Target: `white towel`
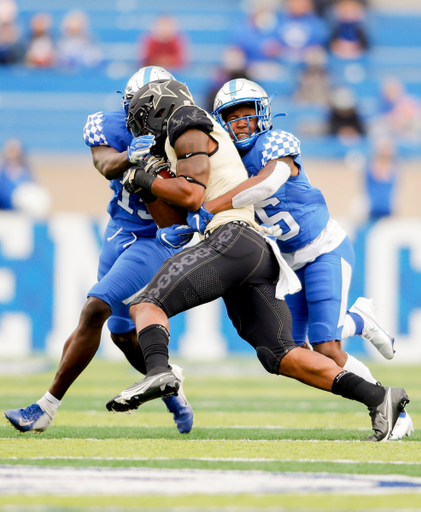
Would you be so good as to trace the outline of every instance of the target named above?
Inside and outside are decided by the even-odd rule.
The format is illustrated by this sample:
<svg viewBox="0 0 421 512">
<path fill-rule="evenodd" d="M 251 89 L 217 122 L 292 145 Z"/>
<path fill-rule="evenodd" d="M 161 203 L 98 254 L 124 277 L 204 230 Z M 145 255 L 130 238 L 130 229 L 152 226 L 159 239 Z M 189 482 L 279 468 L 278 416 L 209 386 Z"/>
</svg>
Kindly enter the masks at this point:
<svg viewBox="0 0 421 512">
<path fill-rule="evenodd" d="M 276 298 L 283 300 L 286 294 L 293 294 L 301 290 L 301 284 L 298 278 L 295 273 L 288 265 L 282 256 L 276 241 L 264 235 L 265 240 L 272 248 L 278 262 L 280 269 L 279 275 L 279 279 L 276 286 Z"/>
</svg>

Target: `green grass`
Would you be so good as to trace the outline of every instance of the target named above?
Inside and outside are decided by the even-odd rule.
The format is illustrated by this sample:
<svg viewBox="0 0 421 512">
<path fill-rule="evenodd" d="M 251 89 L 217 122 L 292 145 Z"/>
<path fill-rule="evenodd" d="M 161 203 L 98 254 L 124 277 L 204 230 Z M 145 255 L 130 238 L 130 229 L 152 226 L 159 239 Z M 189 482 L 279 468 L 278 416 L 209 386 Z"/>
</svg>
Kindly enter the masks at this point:
<svg viewBox="0 0 421 512">
<path fill-rule="evenodd" d="M 371 433 L 368 412 L 359 404 L 306 386 L 286 378 L 267 375 L 254 360 L 239 359 L 220 363 L 194 364 L 181 362 L 186 376 L 185 391 L 195 411 L 194 431 L 187 435 L 179 434 L 160 400 L 148 403 L 131 415 L 108 413 L 104 407 L 107 400 L 139 378 L 125 363 L 110 363 L 95 360 L 68 392 L 50 429 L 40 435 L 17 433 L 4 420 L 0 427 L 0 465 L 23 465 L 56 467 L 165 468 L 317 473 L 421 476 L 421 435 L 417 429 L 421 422 L 421 373 L 418 367 L 396 366 L 393 361 L 386 365 L 370 365 L 373 374 L 386 385 L 405 387 L 411 400 L 408 408 L 417 430 L 411 437 L 399 442 L 367 443 L 360 442 Z M 134 508 L 172 510 L 177 507 L 189 509 L 255 510 L 272 508 L 286 510 L 421 510 L 421 494 L 406 494 L 366 496 L 323 494 L 242 495 L 158 497 L 154 496 L 130 497 L 122 496 L 92 497 L 0 495 L 0 510 L 41 510 L 87 510 L 91 507 L 113 507 L 112 511 Z M 54 372 L 20 376 L 0 375 L 0 410 L 27 406 L 43 395 L 50 385 Z"/>
</svg>

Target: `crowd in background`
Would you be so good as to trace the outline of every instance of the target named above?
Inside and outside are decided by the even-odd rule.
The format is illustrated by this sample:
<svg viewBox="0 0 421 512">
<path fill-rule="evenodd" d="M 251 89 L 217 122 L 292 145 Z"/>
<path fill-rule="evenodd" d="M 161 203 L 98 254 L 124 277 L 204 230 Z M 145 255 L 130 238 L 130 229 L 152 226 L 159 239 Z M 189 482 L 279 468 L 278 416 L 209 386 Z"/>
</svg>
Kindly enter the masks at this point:
<svg viewBox="0 0 421 512">
<path fill-rule="evenodd" d="M 39 12 L 33 15 L 30 21 L 30 25 L 23 34 L 18 22 L 18 10 L 14 0 L 0 0 L 0 65 L 24 64 L 29 67 L 40 68 L 63 67 L 61 68 L 79 69 L 98 66 L 103 58 L 98 44 L 90 30 L 89 19 L 85 12 L 78 10 L 73 10 L 67 13 L 62 20 L 59 34 L 56 33 L 51 14 L 47 12 Z"/>
<path fill-rule="evenodd" d="M 374 218 L 394 213 L 394 192 L 398 178 L 400 142 L 415 142 L 421 139 L 421 105 L 418 99 L 408 94 L 404 84 L 395 77 L 384 81 L 381 85 L 375 114 L 369 119 L 361 113 L 358 97 L 352 87 L 353 79 L 346 82 L 338 78 L 337 69 L 341 69 L 342 76 L 364 74 L 365 58 L 373 45 L 367 23 L 370 8 L 369 0 L 252 0 L 245 3 L 244 18 L 232 21 L 231 39 L 226 45 L 220 59 L 220 65 L 210 74 L 205 107 L 211 112 L 214 95 L 227 80 L 244 77 L 260 83 L 269 77 L 272 81 L 281 80 L 287 69 L 296 78 L 295 86 L 286 99 L 304 108 L 319 107 L 324 109 L 325 115 L 314 120 L 306 115 L 298 126 L 298 137 L 326 136 L 335 138 L 348 146 L 362 139 L 370 142 L 370 151 L 365 156 L 366 188 L 370 205 L 370 215 Z M 53 26 L 53 17 L 47 12 L 37 12 L 30 20 L 29 26 L 24 29 L 18 25 L 18 9 L 15 0 L 0 0 L 0 66 L 23 65 L 34 68 L 56 68 L 75 71 L 88 68 L 99 69 L 106 56 L 102 53 L 100 42 L 90 28 L 90 21 L 86 13 L 80 10 L 69 11 L 63 17 L 59 27 Z M 192 43 L 174 15 L 159 14 L 147 32 L 140 34 L 137 43 L 137 66 L 159 65 L 176 74 L 189 68 Z"/>
</svg>

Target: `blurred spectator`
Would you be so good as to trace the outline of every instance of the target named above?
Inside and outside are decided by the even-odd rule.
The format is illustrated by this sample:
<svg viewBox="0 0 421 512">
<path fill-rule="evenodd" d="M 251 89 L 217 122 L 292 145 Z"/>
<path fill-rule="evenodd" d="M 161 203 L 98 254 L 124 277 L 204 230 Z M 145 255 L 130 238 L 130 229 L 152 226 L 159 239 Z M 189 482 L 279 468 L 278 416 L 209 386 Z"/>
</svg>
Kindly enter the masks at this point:
<svg viewBox="0 0 421 512">
<path fill-rule="evenodd" d="M 209 112 L 213 112 L 213 103 L 216 95 L 220 88 L 227 82 L 233 79 L 240 78 L 249 78 L 248 73 L 246 69 L 247 59 L 245 54 L 241 48 L 237 46 L 229 46 L 224 49 L 221 66 L 215 71 L 215 78 L 207 95 L 205 109 Z"/>
<path fill-rule="evenodd" d="M 240 47 L 246 58 L 246 66 L 249 72 L 252 77 L 261 80 L 266 73 L 268 68 L 272 65 L 279 66 L 278 60 L 282 49 L 277 35 L 278 19 L 278 14 L 274 6 L 266 3 L 256 2 L 252 7 L 251 13 L 246 20 L 239 20 L 237 25 L 233 32 L 232 41 L 234 46 Z"/>
<path fill-rule="evenodd" d="M 70 70 L 77 70 L 96 67 L 102 62 L 102 54 L 98 45 L 94 40 L 90 31 L 88 16 L 83 11 L 77 10 L 72 10 L 63 19 L 61 26 L 61 37 L 58 42 L 57 49 L 59 65 Z"/>
<path fill-rule="evenodd" d="M 341 141 L 346 144 L 351 144 L 357 141 L 361 136 L 365 136 L 366 132 L 365 124 L 357 109 L 356 101 L 353 92 L 349 89 L 345 87 L 340 87 L 331 92 L 331 102 L 327 130 L 329 135 L 338 136 Z"/>
<path fill-rule="evenodd" d="M 326 106 L 329 104 L 330 90 L 330 77 L 327 65 L 327 54 L 324 48 L 320 47 L 315 47 L 308 50 L 305 58 L 304 67 L 300 74 L 297 89 L 294 95 L 294 100 L 300 103 L 315 105 Z"/>
<path fill-rule="evenodd" d="M 50 197 L 47 191 L 42 187 L 34 182 L 33 177 L 20 141 L 17 139 L 8 139 L 4 145 L 2 152 L 2 160 L 0 166 L 0 209 L 5 210 L 18 210 L 39 218 L 44 217 L 50 209 Z"/>
<path fill-rule="evenodd" d="M 169 15 L 161 15 L 155 21 L 150 31 L 142 40 L 140 44 L 140 61 L 142 66 L 160 66 L 171 71 L 180 69 L 186 66 L 188 59 L 189 46 L 185 35 L 180 31 L 176 19 Z"/>
<path fill-rule="evenodd" d="M 18 11 L 16 3 L 14 0 L 0 0 L 0 23 L 15 21 L 16 21 Z"/>
<path fill-rule="evenodd" d="M 25 50 L 18 27 L 16 23 L 17 10 L 16 3 L 12 0 L 0 0 L 0 64 L 11 64 L 16 63 L 23 59 Z"/>
<path fill-rule="evenodd" d="M 337 0 L 313 0 L 314 5 L 316 13 L 320 16 L 327 19 L 329 21 L 332 15 L 333 6 L 334 6 Z M 368 8 L 369 0 L 358 0 L 364 6 Z"/>
<path fill-rule="evenodd" d="M 366 9 L 360 0 L 337 0 L 333 8 L 333 28 L 329 43 L 329 48 L 336 57 L 343 59 L 356 59 L 360 58 L 369 46 L 365 25 L 364 24 L 366 16 Z"/>
<path fill-rule="evenodd" d="M 336 0 L 313 0 L 314 8 L 316 13 L 320 16 L 326 18 L 328 18 L 332 5 L 335 1 Z"/>
<path fill-rule="evenodd" d="M 386 137 L 382 137 L 374 142 L 373 147 L 373 151 L 367 163 L 365 176 L 366 186 L 366 192 L 369 205 L 369 218 L 373 220 L 392 215 L 395 209 L 395 195 L 398 171 L 399 168 L 396 153 L 396 148 L 393 139 Z"/>
<path fill-rule="evenodd" d="M 55 63 L 55 54 L 54 43 L 50 31 L 51 31 L 52 19 L 49 13 L 37 13 L 32 18 L 30 24 L 30 36 L 28 46 L 25 57 L 25 61 L 28 66 L 44 68 L 52 67 Z"/>
<path fill-rule="evenodd" d="M 400 142 L 419 142 L 421 135 L 421 105 L 418 99 L 408 94 L 404 85 L 401 81 L 396 78 L 392 78 L 385 81 L 382 85 L 379 116 L 373 122 L 372 131 L 374 136 L 388 135 L 396 139 Z"/>
<path fill-rule="evenodd" d="M 284 12 L 280 17 L 277 31 L 280 42 L 282 46 L 282 54 L 285 59 L 292 63 L 300 63 L 304 61 L 305 55 L 308 49 L 315 47 L 324 47 L 327 42 L 328 31 L 324 20 L 315 13 L 314 8 L 313 0 L 286 0 Z"/>
</svg>

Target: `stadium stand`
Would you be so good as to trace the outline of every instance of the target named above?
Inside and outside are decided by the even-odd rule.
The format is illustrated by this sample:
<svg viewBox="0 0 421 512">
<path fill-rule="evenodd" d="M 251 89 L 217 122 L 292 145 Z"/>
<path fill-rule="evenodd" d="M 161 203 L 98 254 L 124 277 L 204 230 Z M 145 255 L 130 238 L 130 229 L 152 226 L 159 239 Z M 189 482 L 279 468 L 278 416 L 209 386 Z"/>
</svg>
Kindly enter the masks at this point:
<svg viewBox="0 0 421 512">
<path fill-rule="evenodd" d="M 233 21 L 244 15 L 240 0 L 214 0 L 210 3 L 182 0 L 170 4 L 164 0 L 157 0 L 146 5 L 138 0 L 92 0 L 88 3 L 78 0 L 40 0 L 36 2 L 29 0 L 18 0 L 18 23 L 22 33 L 27 34 L 31 17 L 38 12 L 49 12 L 53 19 L 54 36 L 58 38 L 62 19 L 71 9 L 82 9 L 89 17 L 91 30 L 100 46 L 105 59 L 98 68 L 71 73 L 56 68 L 46 69 L 31 69 L 22 65 L 0 66 L 0 144 L 11 136 L 18 136 L 31 152 L 85 152 L 81 132 L 88 113 L 100 110 L 119 108 L 119 96 L 114 91 L 123 89 L 127 79 L 138 67 L 137 56 L 139 38 L 147 31 L 158 14 L 165 12 L 174 15 L 191 43 L 190 66 L 176 77 L 188 84 L 199 105 L 203 105 L 215 68 L 219 65 L 222 51 L 229 42 Z M 421 98 L 421 39 L 419 28 L 421 17 L 410 13 L 400 14 L 369 9 L 367 27 L 372 46 L 366 57 L 354 62 L 343 62 L 330 58 L 329 65 L 333 83 L 350 86 L 356 94 L 361 113 L 367 119 L 374 116 L 381 83 L 387 76 L 399 76 L 409 93 Z M 326 115 L 326 108 L 302 106 L 289 100 L 297 84 L 297 73 L 286 65 L 283 76 L 275 81 L 266 76 L 260 81 L 269 93 L 279 92 L 274 101 L 275 110 L 283 111 L 287 105 L 288 117 L 282 120 L 284 130 L 298 132 L 303 122 L 320 122 Z M 330 137 L 321 136 L 301 137 L 306 146 L 307 155 L 317 158 L 325 157 L 334 158 L 343 156 L 348 149 Z M 420 156 L 421 145 L 412 145 L 406 156 Z"/>
</svg>

